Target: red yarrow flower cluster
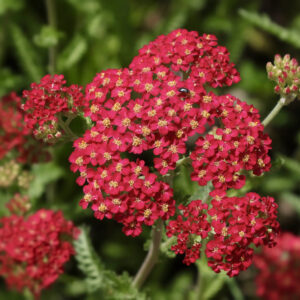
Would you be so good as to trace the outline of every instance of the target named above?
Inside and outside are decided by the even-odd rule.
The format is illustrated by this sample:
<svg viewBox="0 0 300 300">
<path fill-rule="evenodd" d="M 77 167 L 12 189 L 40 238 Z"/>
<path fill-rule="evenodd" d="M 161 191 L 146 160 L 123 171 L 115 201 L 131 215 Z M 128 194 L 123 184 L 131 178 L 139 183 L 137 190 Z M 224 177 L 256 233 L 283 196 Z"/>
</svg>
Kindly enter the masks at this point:
<svg viewBox="0 0 300 300">
<path fill-rule="evenodd" d="M 179 208 L 183 211 L 183 216 L 179 215 L 175 221 L 170 221 L 167 230 L 167 236 L 177 236 L 177 244 L 171 248 L 175 253 L 186 254 L 183 262 L 188 265 L 200 257 L 201 241 L 208 236 L 208 241 L 205 247 L 205 253 L 208 260 L 208 265 L 216 272 L 223 270 L 231 277 L 239 274 L 239 272 L 248 268 L 252 262 L 253 258 L 253 245 L 257 247 L 262 245 L 275 246 L 275 238 L 278 232 L 279 225 L 276 220 L 276 216 L 277 205 L 271 197 L 261 197 L 255 193 L 249 193 L 244 197 L 226 197 L 225 192 L 216 190 L 210 193 L 213 198 L 209 207 L 200 200 L 193 201 L 185 207 L 181 205 Z"/>
<path fill-rule="evenodd" d="M 81 87 L 77 86 L 78 85 L 65 86 L 66 82 L 63 75 L 46 75 L 41 79 L 40 83 L 31 83 L 31 90 L 27 90 L 23 91 L 23 96 L 26 100 L 26 101 L 22 108 L 26 111 L 26 116 L 25 120 L 28 128 L 32 129 L 35 136 L 39 139 L 43 139 L 46 141 L 53 141 L 57 139 L 61 136 L 61 133 L 58 122 L 59 117 L 68 117 L 81 111 L 85 103 L 83 95 L 81 92 Z"/>
<path fill-rule="evenodd" d="M 24 145 L 28 139 L 25 137 L 31 134 L 31 130 L 26 127 L 24 120 L 24 114 L 21 108 L 21 98 L 16 95 L 13 91 L 10 95 L 5 96 L 0 99 L 0 160 L 9 152 L 14 149 L 16 149 L 18 153 L 17 157 L 18 161 L 22 161 L 26 160 L 27 154 L 26 148 Z"/>
<path fill-rule="evenodd" d="M 142 232 L 142 224 L 151 225 L 160 217 L 166 220 L 175 214 L 175 202 L 173 198 L 173 192 L 165 178 L 173 172 L 179 159 L 190 157 L 193 169 L 191 179 L 203 186 L 212 181 L 215 191 L 225 197 L 227 189 L 232 188 L 238 189 L 245 185 L 245 176 L 240 174 L 243 169 L 251 171 L 257 176 L 270 169 L 270 158 L 268 154 L 271 142 L 270 138 L 264 133 L 258 112 L 255 108 L 230 95 L 220 96 L 206 89 L 232 85 L 240 80 L 239 74 L 229 60 L 229 54 L 226 48 L 218 45 L 215 37 L 211 35 L 200 36 L 195 32 L 178 29 L 165 36 L 161 36 L 141 49 L 128 68 L 107 70 L 97 74 L 91 83 L 87 85 L 85 92 L 86 107 L 84 115 L 92 120 L 94 126 L 74 142 L 74 150 L 70 157 L 72 172 L 80 171 L 77 184 L 82 185 L 85 195 L 79 204 L 85 209 L 90 203 L 96 218 L 113 218 L 124 225 L 123 230 L 128 235 L 136 236 Z M 186 254 L 185 263 L 191 263 L 198 258 L 202 239 L 211 231 L 218 243 L 217 227 L 204 216 L 212 208 L 193 201 L 188 207 L 180 206 L 181 214 L 176 221 L 171 221 L 168 234 L 177 236 L 178 245 L 173 247 L 174 252 Z M 231 252 L 219 252 L 220 259 L 211 256 L 210 263 L 216 272 L 223 268 L 231 276 L 246 268 L 253 251 L 248 247 L 252 242 L 256 245 L 269 241 L 268 229 L 276 231 L 277 225 L 266 225 L 275 215 L 274 206 L 270 205 L 264 226 L 256 232 L 245 217 L 239 223 L 231 225 L 233 229 L 242 228 L 248 237 L 235 241 L 236 234 L 230 233 L 223 241 L 224 245 L 228 244 Z M 247 195 L 240 200 L 245 204 L 241 209 L 243 216 L 250 212 L 258 218 L 264 213 L 266 199 Z M 214 206 L 225 216 L 221 223 L 231 228 L 228 218 L 231 212 L 236 212 L 233 202 L 224 198 L 224 206 Z M 192 152 L 186 146 L 192 139 L 197 139 Z M 235 263 L 239 254 L 243 255 L 244 262 Z M 153 161 L 143 161 L 143 155 L 153 157 Z M 213 266 L 215 262 L 221 264 L 219 268 Z"/>
<path fill-rule="evenodd" d="M 257 295 L 263 299 L 268 300 L 281 300 L 300 299 L 300 289 L 299 285 L 300 275 L 300 238 L 290 233 L 283 233 L 277 240 L 277 246 L 271 249 L 264 247 L 262 252 L 254 257 L 254 262 L 259 271 L 259 272 L 256 278 L 257 290 Z"/>
<path fill-rule="evenodd" d="M 74 226 L 71 221 L 66 221 L 61 212 L 57 212 L 41 209 L 26 219 L 22 216 L 12 215 L 8 217 L 0 218 L 0 275 L 3 276 L 8 286 L 22 292 L 26 287 L 32 292 L 36 299 L 38 299 L 42 290 L 53 283 L 63 271 L 63 266 L 70 258 L 74 254 L 74 250 L 70 240 L 77 237 L 79 231 Z"/>
</svg>

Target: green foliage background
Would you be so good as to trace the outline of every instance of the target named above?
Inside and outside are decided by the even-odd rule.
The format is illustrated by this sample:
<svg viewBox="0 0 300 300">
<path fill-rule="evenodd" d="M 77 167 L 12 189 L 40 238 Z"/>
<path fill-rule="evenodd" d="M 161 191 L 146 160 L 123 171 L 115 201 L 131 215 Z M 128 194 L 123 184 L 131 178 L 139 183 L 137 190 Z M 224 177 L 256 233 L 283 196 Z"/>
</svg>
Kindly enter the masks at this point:
<svg viewBox="0 0 300 300">
<path fill-rule="evenodd" d="M 288 53 L 300 60 L 300 2 L 279 0 L 246 1 L 236 0 L 157 0 L 55 0 L 56 28 L 48 25 L 45 1 L 37 0 L 0 0 L 0 97 L 10 92 L 29 88 L 31 82 L 37 81 L 49 71 L 49 47 L 56 46 L 57 58 L 56 73 L 64 74 L 68 83 L 84 85 L 92 80 L 96 73 L 104 69 L 127 66 L 140 47 L 160 34 L 165 34 L 178 27 L 216 35 L 220 43 L 228 48 L 242 78 L 240 83 L 230 88 L 229 92 L 256 106 L 264 117 L 276 103 L 277 97 L 273 92 L 273 84 L 267 80 L 265 64 L 273 59 L 274 55 Z M 68 156 L 72 149 L 72 145 L 57 146 L 53 151 L 54 160 L 50 163 L 36 165 L 31 169 L 36 178 L 28 191 L 35 209 L 42 207 L 62 210 L 67 218 L 72 219 L 77 225 L 86 224 L 90 229 L 88 235 L 92 240 L 81 244 L 85 257 L 78 258 L 79 268 L 74 258 L 66 267 L 66 273 L 48 290 L 42 294 L 42 299 L 147 299 L 167 299 L 178 300 L 193 296 L 191 291 L 196 281 L 196 267 L 183 267 L 180 258 L 170 259 L 163 255 L 148 281 L 143 295 L 129 289 L 129 275 L 134 275 L 144 257 L 143 244 L 150 234 L 148 229 L 138 238 L 127 238 L 121 232 L 119 225 L 111 221 L 100 222 L 94 219 L 89 211 L 83 211 L 78 204 L 81 194 L 80 188 L 76 186 L 75 177 L 69 170 Z M 279 217 L 283 229 L 299 234 L 300 216 L 300 126 L 299 118 L 300 103 L 296 102 L 284 108 L 267 129 L 273 141 L 273 166 L 271 172 L 259 178 L 249 178 L 247 185 L 240 192 L 254 191 L 275 197 L 279 204 Z M 206 291 L 203 299 L 255 299 L 253 281 L 255 270 L 251 268 L 239 276 L 237 281 L 217 278 L 207 270 L 207 277 L 215 282 L 214 291 Z M 180 195 L 189 195 L 195 187 L 190 185 L 186 178 L 186 172 L 182 172 L 176 192 Z M 30 299 L 29 294 L 19 295 L 6 289 L 4 282 L 0 281 L 0 299 Z M 0 189 L 0 215 L 6 214 L 4 205 L 11 195 Z M 85 284 L 84 278 L 91 276 L 95 282 L 100 282 L 100 290 Z M 94 257 L 94 251 L 100 254 L 101 262 Z M 90 267 L 92 273 L 86 274 Z"/>
</svg>

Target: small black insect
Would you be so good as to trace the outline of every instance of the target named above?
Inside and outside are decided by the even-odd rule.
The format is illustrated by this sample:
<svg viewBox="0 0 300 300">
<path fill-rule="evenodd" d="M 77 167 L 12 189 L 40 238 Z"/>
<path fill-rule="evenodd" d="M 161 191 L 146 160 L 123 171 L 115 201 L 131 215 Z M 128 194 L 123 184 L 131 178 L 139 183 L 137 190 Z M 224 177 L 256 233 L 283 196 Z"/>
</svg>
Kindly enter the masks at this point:
<svg viewBox="0 0 300 300">
<path fill-rule="evenodd" d="M 182 87 L 178 89 L 179 92 L 183 93 L 187 93 L 191 92 L 187 89 Z"/>
</svg>

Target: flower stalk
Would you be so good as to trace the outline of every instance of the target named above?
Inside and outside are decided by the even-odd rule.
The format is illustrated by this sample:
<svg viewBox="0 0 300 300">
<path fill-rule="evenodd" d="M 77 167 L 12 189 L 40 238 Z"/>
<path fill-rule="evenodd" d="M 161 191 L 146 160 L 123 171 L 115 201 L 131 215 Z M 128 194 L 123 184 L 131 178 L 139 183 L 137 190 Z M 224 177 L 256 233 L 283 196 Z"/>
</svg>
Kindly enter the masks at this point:
<svg viewBox="0 0 300 300">
<path fill-rule="evenodd" d="M 136 275 L 133 282 L 133 286 L 139 289 L 143 284 L 147 278 L 158 259 L 159 254 L 160 250 L 160 246 L 162 238 L 163 221 L 162 219 L 158 219 L 155 226 L 153 227 L 152 236 L 152 240 L 149 251 L 137 274 Z"/>
</svg>

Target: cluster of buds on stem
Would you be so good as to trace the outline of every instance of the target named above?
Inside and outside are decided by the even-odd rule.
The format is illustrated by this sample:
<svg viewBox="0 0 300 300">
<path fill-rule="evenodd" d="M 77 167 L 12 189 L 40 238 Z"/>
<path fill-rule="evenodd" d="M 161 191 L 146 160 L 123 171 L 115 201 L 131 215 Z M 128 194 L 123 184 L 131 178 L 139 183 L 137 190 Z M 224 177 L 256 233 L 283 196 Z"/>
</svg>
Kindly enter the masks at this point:
<svg viewBox="0 0 300 300">
<path fill-rule="evenodd" d="M 286 99 L 286 104 L 292 101 L 296 98 L 300 98 L 300 66 L 295 58 L 291 58 L 289 54 L 286 54 L 283 58 L 278 54 L 277 54 L 274 61 L 274 65 L 270 62 L 267 63 L 266 67 L 269 79 L 270 79 L 276 82 L 276 85 L 274 89 L 277 94 Z"/>
</svg>

